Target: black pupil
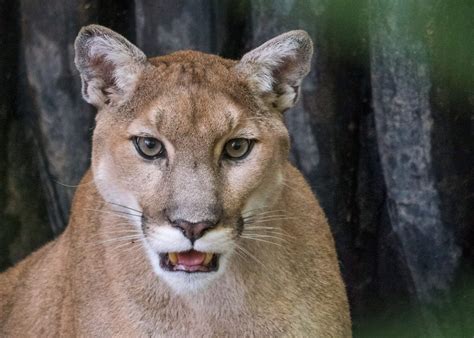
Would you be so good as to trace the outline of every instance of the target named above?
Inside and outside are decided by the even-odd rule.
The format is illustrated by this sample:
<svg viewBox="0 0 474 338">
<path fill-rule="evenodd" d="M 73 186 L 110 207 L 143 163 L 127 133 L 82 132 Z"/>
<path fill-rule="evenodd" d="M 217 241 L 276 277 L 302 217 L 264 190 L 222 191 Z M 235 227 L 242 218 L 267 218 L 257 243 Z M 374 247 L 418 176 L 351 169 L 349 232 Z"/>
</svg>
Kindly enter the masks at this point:
<svg viewBox="0 0 474 338">
<path fill-rule="evenodd" d="M 240 140 L 236 140 L 231 143 L 231 145 L 232 149 L 238 151 L 236 150 L 240 150 L 243 145 L 243 142 Z"/>
<path fill-rule="evenodd" d="M 148 149 L 154 149 L 156 146 L 156 140 L 150 138 L 146 138 L 144 141 L 145 145 Z"/>
</svg>

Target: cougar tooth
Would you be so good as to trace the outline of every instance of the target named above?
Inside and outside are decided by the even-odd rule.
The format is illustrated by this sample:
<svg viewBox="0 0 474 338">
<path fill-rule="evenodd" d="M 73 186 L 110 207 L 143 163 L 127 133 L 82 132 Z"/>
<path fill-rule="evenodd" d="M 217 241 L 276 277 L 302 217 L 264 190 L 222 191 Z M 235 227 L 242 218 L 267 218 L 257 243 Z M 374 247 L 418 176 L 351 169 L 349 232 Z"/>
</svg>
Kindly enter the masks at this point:
<svg viewBox="0 0 474 338">
<path fill-rule="evenodd" d="M 213 253 L 206 253 L 206 256 L 204 260 L 203 265 L 205 265 L 205 266 L 209 264 L 211 261 L 213 257 Z"/>
<path fill-rule="evenodd" d="M 173 252 L 169 252 L 171 253 L 168 253 L 169 261 L 174 265 L 176 265 L 178 261 L 177 253 Z"/>
</svg>

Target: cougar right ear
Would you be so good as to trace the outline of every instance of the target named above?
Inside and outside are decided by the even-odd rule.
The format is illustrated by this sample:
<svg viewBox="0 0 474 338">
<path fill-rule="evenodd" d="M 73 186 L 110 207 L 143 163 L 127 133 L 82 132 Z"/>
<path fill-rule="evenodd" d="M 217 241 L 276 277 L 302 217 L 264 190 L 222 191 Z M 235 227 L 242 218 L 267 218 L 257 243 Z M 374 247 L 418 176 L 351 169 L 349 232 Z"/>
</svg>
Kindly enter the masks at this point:
<svg viewBox="0 0 474 338">
<path fill-rule="evenodd" d="M 259 47 L 249 52 L 243 56 L 240 62 L 236 65 L 236 69 L 247 79 L 253 90 L 261 94 L 268 105 L 278 111 L 283 112 L 293 106 L 297 102 L 301 84 L 305 76 L 309 73 L 311 66 L 311 60 L 313 52 L 313 45 L 310 36 L 305 31 L 297 30 L 282 34 L 268 41 Z"/>
<path fill-rule="evenodd" d="M 138 80 L 147 63 L 147 59 L 144 53 L 121 35 L 105 27 L 97 25 L 89 25 L 81 29 L 75 41 L 75 64 L 80 73 L 82 82 L 82 94 L 85 100 L 99 109 L 105 105 L 119 105 L 129 99 L 131 95 L 134 91 Z"/>
</svg>

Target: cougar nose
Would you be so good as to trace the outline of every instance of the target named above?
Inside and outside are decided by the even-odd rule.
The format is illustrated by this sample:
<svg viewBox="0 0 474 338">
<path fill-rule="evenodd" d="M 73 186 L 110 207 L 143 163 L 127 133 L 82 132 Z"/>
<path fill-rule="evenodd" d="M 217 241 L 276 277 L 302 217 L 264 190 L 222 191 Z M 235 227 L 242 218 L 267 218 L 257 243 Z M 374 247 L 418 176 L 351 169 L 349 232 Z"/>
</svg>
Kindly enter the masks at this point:
<svg viewBox="0 0 474 338">
<path fill-rule="evenodd" d="M 209 221 L 204 221 L 193 223 L 183 220 L 179 219 L 171 222 L 172 226 L 178 228 L 183 232 L 184 236 L 190 240 L 192 244 L 198 239 L 203 236 L 206 230 L 215 227 L 216 223 Z"/>
</svg>

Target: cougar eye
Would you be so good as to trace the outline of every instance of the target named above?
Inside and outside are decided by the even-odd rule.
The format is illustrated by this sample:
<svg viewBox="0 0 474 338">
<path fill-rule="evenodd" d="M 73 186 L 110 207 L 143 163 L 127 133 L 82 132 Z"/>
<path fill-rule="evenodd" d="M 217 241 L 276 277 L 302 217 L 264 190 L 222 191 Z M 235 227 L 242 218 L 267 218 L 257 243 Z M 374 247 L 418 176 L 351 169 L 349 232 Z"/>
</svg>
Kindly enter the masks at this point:
<svg viewBox="0 0 474 338">
<path fill-rule="evenodd" d="M 165 148 L 163 144 L 158 140 L 154 138 L 150 137 L 137 137 L 139 136 L 133 138 L 133 142 L 137 151 L 140 155 L 146 159 L 150 160 L 159 158 L 164 156 L 165 152 Z"/>
<path fill-rule="evenodd" d="M 236 138 L 238 139 L 233 139 L 227 142 L 224 147 L 224 154 L 227 158 L 236 160 L 239 159 L 243 159 L 250 151 L 253 145 L 253 141 L 248 139 L 240 138 Z"/>
</svg>

